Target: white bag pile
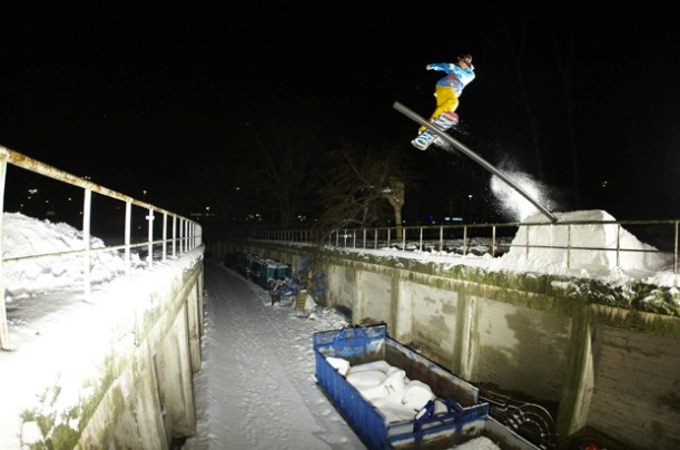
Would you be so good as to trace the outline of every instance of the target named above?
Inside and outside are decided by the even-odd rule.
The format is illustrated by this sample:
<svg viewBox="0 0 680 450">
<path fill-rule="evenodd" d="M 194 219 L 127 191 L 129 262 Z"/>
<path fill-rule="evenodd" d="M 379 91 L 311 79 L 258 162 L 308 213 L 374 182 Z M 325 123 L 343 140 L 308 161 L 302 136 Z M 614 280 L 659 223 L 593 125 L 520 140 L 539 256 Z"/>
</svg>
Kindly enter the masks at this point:
<svg viewBox="0 0 680 450">
<path fill-rule="evenodd" d="M 391 365 L 383 360 L 376 361 L 351 367 L 350 362 L 342 358 L 326 357 L 327 362 L 333 367 L 353 385 L 365 399 L 372 403 L 384 416 L 386 424 L 401 421 L 411 421 L 427 404 L 431 400 L 435 400 L 435 413 L 446 412 L 446 406 L 435 395 L 427 384 L 417 380 L 409 380 L 404 370 Z M 500 450 L 500 447 L 487 437 L 480 436 L 454 447 L 458 450 Z"/>
<path fill-rule="evenodd" d="M 347 360 L 340 358 L 328 357 L 327 361 L 335 368 L 370 402 L 384 415 L 386 423 L 408 420 L 413 420 L 418 411 L 422 410 L 431 399 L 435 401 L 436 397 L 429 386 L 421 381 L 408 379 L 404 370 L 391 365 L 385 361 L 380 360 L 351 367 Z M 446 411 L 445 406 L 441 404 L 442 411 Z"/>
</svg>

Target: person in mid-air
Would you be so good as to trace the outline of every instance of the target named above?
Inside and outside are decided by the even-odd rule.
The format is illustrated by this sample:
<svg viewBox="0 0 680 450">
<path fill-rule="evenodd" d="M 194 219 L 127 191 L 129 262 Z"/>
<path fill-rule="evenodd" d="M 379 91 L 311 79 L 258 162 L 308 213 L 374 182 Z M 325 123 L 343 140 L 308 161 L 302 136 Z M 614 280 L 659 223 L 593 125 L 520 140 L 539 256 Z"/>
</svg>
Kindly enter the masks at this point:
<svg viewBox="0 0 680 450">
<path fill-rule="evenodd" d="M 432 123 L 440 129 L 445 130 L 458 123 L 458 116 L 455 112 L 459 105 L 459 99 L 463 90 L 475 77 L 474 67 L 472 64 L 472 56 L 469 54 L 461 54 L 457 59 L 456 63 L 433 63 L 426 66 L 427 70 L 443 71 L 447 74 L 438 80 L 435 87 L 436 108 L 429 120 Z M 416 139 L 413 144 L 420 148 L 424 146 Z M 421 134 L 426 130 L 426 126 L 421 126 L 418 133 Z M 425 147 L 429 146 L 428 142 Z"/>
</svg>

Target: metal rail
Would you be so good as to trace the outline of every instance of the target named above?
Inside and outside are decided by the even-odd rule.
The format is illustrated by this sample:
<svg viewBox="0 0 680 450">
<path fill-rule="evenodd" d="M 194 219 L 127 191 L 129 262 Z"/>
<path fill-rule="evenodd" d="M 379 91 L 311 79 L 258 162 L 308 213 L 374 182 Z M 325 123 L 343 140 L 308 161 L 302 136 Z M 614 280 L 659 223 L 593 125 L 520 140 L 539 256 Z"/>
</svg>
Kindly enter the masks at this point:
<svg viewBox="0 0 680 450">
<path fill-rule="evenodd" d="M 405 106 L 398 102 L 394 102 L 393 107 L 400 112 L 436 134 L 443 139 L 452 145 L 464 154 L 490 172 L 496 175 L 504 181 L 532 204 L 553 223 L 557 222 L 557 217 L 537 201 L 509 176 L 494 166 L 454 138 L 435 127 L 429 122 Z"/>
<path fill-rule="evenodd" d="M 83 246 L 82 250 L 45 254 L 25 255 L 3 258 L 0 265 L 0 349 L 11 350 L 5 301 L 3 277 L 3 268 L 5 264 L 17 264 L 23 261 L 43 259 L 48 257 L 83 256 L 84 293 L 89 297 L 92 287 L 91 277 L 90 258 L 92 254 L 104 251 L 115 251 L 124 250 L 125 274 L 129 274 L 131 263 L 131 253 L 133 249 L 146 247 L 148 253 L 146 260 L 147 267 L 152 267 L 154 260 L 154 247 L 160 245 L 161 249 L 160 261 L 165 261 L 168 257 L 168 248 L 171 244 L 171 256 L 175 257 L 179 253 L 184 253 L 202 245 L 202 227 L 194 221 L 166 210 L 117 192 L 87 180 L 73 175 L 4 147 L 0 145 L 0 256 L 2 252 L 2 221 L 4 213 L 4 200 L 8 164 L 30 171 L 42 176 L 83 189 L 84 194 L 82 227 L 83 235 Z M 125 203 L 124 230 L 124 244 L 120 245 L 92 248 L 90 234 L 92 193 L 96 193 Z M 148 212 L 146 216 L 148 232 L 147 241 L 133 243 L 131 239 L 132 217 L 132 205 L 142 208 Z M 161 240 L 154 236 L 154 222 L 156 215 L 160 215 L 162 219 Z M 168 237 L 168 218 L 172 219 L 171 237 Z"/>
</svg>

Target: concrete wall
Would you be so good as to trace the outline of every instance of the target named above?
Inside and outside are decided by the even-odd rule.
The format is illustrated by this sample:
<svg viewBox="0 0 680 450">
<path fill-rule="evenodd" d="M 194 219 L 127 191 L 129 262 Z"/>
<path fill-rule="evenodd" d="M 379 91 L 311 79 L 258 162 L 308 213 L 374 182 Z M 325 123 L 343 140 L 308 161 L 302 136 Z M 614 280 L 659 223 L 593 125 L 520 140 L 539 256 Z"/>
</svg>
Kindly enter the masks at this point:
<svg viewBox="0 0 680 450">
<path fill-rule="evenodd" d="M 0 438 L 2 449 L 50 449 L 57 450 L 88 449 L 129 450 L 168 449 L 173 439 L 195 435 L 196 425 L 193 385 L 193 376 L 201 367 L 200 340 L 203 330 L 203 247 L 132 277 L 116 280 L 106 286 L 97 286 L 88 302 L 74 300 L 68 313 L 83 315 L 81 340 L 96 342 L 98 346 L 86 346 L 71 342 L 55 345 L 58 351 L 78 356 L 77 364 L 68 364 L 57 369 L 49 364 L 44 366 L 46 385 L 21 387 L 36 393 L 25 398 L 26 405 L 3 405 L 5 411 L 16 406 L 17 410 L 10 416 L 18 422 L 10 436 Z M 22 345 L 16 353 L 27 358 L 38 357 L 46 353 L 37 346 L 51 343 L 36 338 L 32 345 Z M 115 287 L 120 284 L 126 287 L 119 292 Z M 56 335 L 50 339 L 58 340 L 61 336 Z"/>
<path fill-rule="evenodd" d="M 166 280 L 168 289 L 158 293 L 157 307 L 144 313 L 145 321 L 137 324 L 144 339 L 138 341 L 126 359 L 128 363 L 117 373 L 109 374 L 113 379 L 82 433 L 76 448 L 81 449 L 168 449 L 173 439 L 190 436 L 196 433 L 196 417 L 193 387 L 193 375 L 201 368 L 200 337 L 203 332 L 203 268 L 202 259 L 197 259 L 193 264 L 174 274 L 175 278 Z"/>
<path fill-rule="evenodd" d="M 680 318 L 666 315 L 640 311 L 640 297 L 658 291 L 652 286 L 624 289 L 595 283 L 591 280 L 567 279 L 533 274 L 491 273 L 478 268 L 459 266 L 445 268 L 432 264 L 348 253 L 317 252 L 315 269 L 328 274 L 327 306 L 341 305 L 353 310 L 353 322 L 384 322 L 395 339 L 411 346 L 463 378 L 529 396 L 541 403 L 557 405 L 557 426 L 562 439 L 588 427 L 635 448 L 680 448 Z M 233 243 L 221 258 L 241 250 L 295 265 L 312 252 L 303 248 Z"/>
<path fill-rule="evenodd" d="M 597 429 L 616 430 L 621 440 L 625 442 L 633 442 L 641 448 L 680 448 L 678 425 L 680 406 L 680 358 L 677 340 L 608 326 L 596 326 L 593 338 L 593 391 L 587 423 Z M 631 421 L 631 415 L 639 419 Z"/>
</svg>

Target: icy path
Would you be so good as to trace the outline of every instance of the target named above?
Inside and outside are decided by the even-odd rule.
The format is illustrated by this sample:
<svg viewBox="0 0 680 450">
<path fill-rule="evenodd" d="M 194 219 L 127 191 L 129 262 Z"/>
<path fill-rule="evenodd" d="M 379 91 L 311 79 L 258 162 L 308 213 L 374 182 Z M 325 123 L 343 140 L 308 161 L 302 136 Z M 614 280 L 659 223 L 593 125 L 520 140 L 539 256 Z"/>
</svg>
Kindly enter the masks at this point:
<svg viewBox="0 0 680 450">
<path fill-rule="evenodd" d="M 271 449 L 335 449 L 340 450 L 365 449 L 365 447 L 318 387 L 314 375 L 314 360 L 311 335 L 315 332 L 342 328 L 345 324 L 343 317 L 332 310 L 320 309 L 316 312 L 316 320 L 299 318 L 289 306 L 270 306 L 268 292 L 216 261 L 205 260 L 206 311 L 206 332 L 202 343 L 203 355 L 203 369 L 194 377 L 197 402 L 198 428 L 197 435 L 187 440 L 182 450 Z"/>
</svg>

